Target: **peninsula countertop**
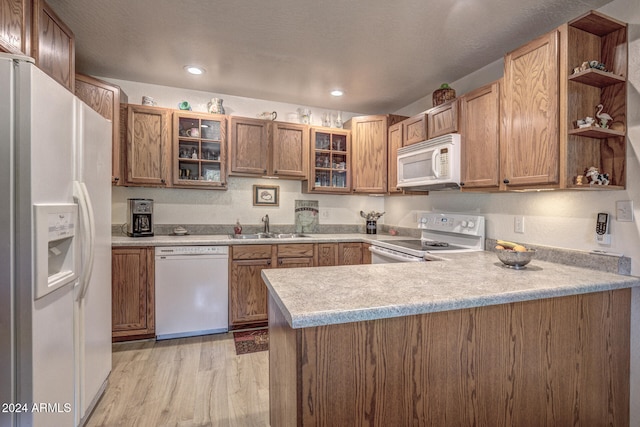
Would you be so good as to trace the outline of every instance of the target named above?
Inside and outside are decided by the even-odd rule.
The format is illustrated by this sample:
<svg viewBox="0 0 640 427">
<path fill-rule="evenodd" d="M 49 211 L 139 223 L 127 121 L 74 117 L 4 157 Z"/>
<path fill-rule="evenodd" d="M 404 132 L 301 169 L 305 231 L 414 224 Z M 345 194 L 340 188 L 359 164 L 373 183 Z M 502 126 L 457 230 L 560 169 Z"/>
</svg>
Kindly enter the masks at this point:
<svg viewBox="0 0 640 427">
<path fill-rule="evenodd" d="M 493 252 L 446 254 L 448 260 L 419 263 L 406 263 L 286 269 L 264 269 L 261 273 L 271 295 L 292 328 L 302 328 L 420 314 L 596 292 L 640 286 L 640 278 L 534 260 L 524 270 L 515 270 L 504 267 Z"/>
</svg>

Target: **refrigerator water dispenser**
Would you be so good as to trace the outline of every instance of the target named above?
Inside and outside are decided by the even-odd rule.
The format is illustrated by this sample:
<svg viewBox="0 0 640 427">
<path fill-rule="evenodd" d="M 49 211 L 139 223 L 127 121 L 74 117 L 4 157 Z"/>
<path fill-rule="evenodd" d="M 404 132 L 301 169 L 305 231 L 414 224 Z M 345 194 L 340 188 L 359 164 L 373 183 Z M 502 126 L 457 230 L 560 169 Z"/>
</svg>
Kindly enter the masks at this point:
<svg viewBox="0 0 640 427">
<path fill-rule="evenodd" d="M 77 278 L 76 246 L 75 242 L 78 208 L 76 204 L 62 204 L 56 205 L 46 204 L 38 204 L 34 206 L 35 226 L 35 265 L 36 265 L 34 290 L 36 299 L 40 298 L 69 283 Z"/>
</svg>

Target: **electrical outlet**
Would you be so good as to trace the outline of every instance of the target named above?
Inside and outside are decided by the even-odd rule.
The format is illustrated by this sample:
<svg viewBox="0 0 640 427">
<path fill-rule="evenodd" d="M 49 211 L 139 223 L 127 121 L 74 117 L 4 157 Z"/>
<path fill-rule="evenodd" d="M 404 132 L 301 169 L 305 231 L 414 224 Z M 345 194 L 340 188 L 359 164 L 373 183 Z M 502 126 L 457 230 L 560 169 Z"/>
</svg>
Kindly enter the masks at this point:
<svg viewBox="0 0 640 427">
<path fill-rule="evenodd" d="M 330 216 L 330 211 L 327 209 L 323 209 L 322 208 L 321 213 L 322 218 L 329 218 Z"/>
<path fill-rule="evenodd" d="M 524 217 L 522 216 L 515 216 L 514 219 L 514 232 L 523 234 L 524 232 Z"/>
<path fill-rule="evenodd" d="M 616 220 L 620 222 L 633 222 L 634 218 L 633 217 L 633 200 L 627 200 L 623 201 L 616 201 Z"/>
</svg>

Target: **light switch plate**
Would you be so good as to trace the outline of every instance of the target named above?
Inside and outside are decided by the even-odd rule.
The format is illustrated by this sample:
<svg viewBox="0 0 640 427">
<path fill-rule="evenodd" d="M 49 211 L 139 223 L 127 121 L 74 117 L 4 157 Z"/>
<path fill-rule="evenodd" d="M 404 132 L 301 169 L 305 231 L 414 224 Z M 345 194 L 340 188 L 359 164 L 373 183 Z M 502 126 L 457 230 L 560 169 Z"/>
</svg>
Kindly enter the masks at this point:
<svg viewBox="0 0 640 427">
<path fill-rule="evenodd" d="M 626 200 L 622 201 L 616 201 L 616 220 L 620 222 L 633 222 L 634 218 L 633 217 L 633 200 Z"/>
<path fill-rule="evenodd" d="M 524 217 L 522 216 L 515 216 L 514 219 L 514 232 L 517 233 L 524 233 Z"/>
</svg>

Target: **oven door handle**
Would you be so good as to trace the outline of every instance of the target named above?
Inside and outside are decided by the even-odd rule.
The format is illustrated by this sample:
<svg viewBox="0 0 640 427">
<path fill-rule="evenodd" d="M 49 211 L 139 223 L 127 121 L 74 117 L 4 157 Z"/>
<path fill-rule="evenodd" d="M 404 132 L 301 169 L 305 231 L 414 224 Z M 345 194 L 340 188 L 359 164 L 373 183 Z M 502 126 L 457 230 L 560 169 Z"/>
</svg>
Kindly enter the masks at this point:
<svg viewBox="0 0 640 427">
<path fill-rule="evenodd" d="M 398 255 L 392 251 L 388 250 L 384 250 L 372 245 L 369 247 L 369 251 L 374 254 L 391 259 L 402 262 L 420 262 L 425 261 L 421 258 L 409 256 L 404 256 Z"/>
</svg>

